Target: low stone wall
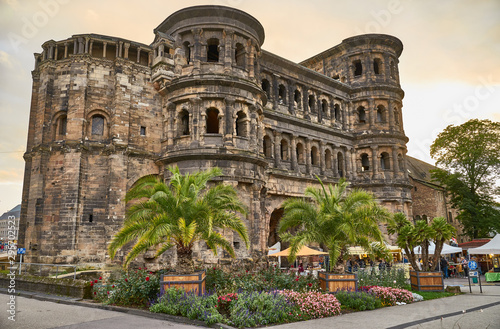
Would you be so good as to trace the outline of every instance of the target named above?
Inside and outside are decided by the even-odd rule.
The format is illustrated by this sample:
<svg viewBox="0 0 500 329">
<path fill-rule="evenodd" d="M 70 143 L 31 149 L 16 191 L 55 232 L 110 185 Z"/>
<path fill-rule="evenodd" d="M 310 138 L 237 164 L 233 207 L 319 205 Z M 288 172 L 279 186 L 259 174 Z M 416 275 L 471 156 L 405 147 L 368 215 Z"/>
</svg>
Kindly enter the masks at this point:
<svg viewBox="0 0 500 329">
<path fill-rule="evenodd" d="M 91 298 L 91 288 L 88 281 L 68 279 L 55 278 L 31 276 L 32 275 L 19 275 L 15 274 L 15 291 L 20 290 L 34 292 L 38 292 L 47 294 L 68 296 L 78 298 Z M 8 288 L 11 284 L 11 278 L 6 274 L 0 273 L 0 287 Z"/>
</svg>

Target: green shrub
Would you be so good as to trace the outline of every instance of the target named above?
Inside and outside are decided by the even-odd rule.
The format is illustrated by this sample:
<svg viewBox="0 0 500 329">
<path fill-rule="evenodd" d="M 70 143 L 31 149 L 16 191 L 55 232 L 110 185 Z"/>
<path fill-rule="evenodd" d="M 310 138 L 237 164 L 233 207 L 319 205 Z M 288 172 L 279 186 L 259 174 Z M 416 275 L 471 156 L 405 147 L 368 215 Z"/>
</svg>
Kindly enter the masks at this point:
<svg viewBox="0 0 500 329">
<path fill-rule="evenodd" d="M 355 292 L 340 290 L 335 293 L 335 296 L 339 301 L 342 307 L 342 308 L 346 308 L 360 311 L 371 310 L 382 307 L 382 303 L 380 299 L 372 295 L 365 292 Z"/>
<path fill-rule="evenodd" d="M 245 292 L 238 295 L 238 300 L 230 305 L 230 313 L 229 324 L 238 327 L 252 327 L 296 321 L 302 319 L 298 315 L 300 312 L 298 306 L 288 302 L 285 296 L 276 292 L 257 292 Z"/>
<path fill-rule="evenodd" d="M 163 313 L 183 316 L 192 319 L 203 321 L 208 325 L 224 321 L 223 316 L 217 311 L 217 295 L 205 295 L 199 296 L 194 293 L 186 293 L 183 289 L 173 288 L 168 288 L 160 299 L 150 307 L 150 311 L 156 313 Z"/>
<path fill-rule="evenodd" d="M 151 300 L 155 300 L 158 296 L 160 289 L 159 281 L 159 276 L 151 272 L 148 272 L 147 269 L 140 269 L 138 270 L 122 271 L 118 279 L 117 279 L 112 282 L 104 284 L 101 279 L 92 281 L 91 283 L 93 290 L 93 298 L 101 303 L 125 306 L 132 306 L 145 307 L 149 306 Z"/>
<path fill-rule="evenodd" d="M 375 268 L 371 268 L 371 270 L 357 271 L 359 286 L 377 286 L 398 288 L 402 289 L 408 287 L 407 280 L 405 277 L 404 269 L 396 268 L 387 269 L 380 271 Z"/>
</svg>

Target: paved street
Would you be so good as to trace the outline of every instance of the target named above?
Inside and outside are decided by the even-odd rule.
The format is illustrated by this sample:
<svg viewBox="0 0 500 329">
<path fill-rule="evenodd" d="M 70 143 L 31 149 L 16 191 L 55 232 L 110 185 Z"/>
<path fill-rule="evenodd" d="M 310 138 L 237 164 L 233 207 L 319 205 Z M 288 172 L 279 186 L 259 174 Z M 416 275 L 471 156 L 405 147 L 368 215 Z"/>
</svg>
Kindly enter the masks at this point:
<svg viewBox="0 0 500 329">
<path fill-rule="evenodd" d="M 303 329 L 304 327 L 317 329 L 344 328 L 387 328 L 391 329 L 418 328 L 495 329 L 500 329 L 500 285 L 483 285 L 483 293 L 480 293 L 479 286 L 474 285 L 470 294 L 466 279 L 451 279 L 444 282 L 448 285 L 459 285 L 465 294 L 457 296 L 400 306 L 388 307 L 372 311 L 358 312 L 330 318 L 313 320 L 282 325 L 272 327 L 278 329 Z M 29 329 L 62 328 L 118 328 L 123 329 L 134 328 L 200 328 L 195 324 L 184 324 L 173 321 L 151 318 L 149 313 L 144 316 L 81 306 L 83 303 L 61 298 L 58 304 L 56 298 L 48 297 L 56 302 L 35 299 L 44 297 L 37 296 L 31 298 L 16 296 L 16 322 L 8 321 L 8 312 L 4 311 L 0 313 L 0 328 L 25 328 Z M 0 303 L 7 310 L 9 295 L 0 293 Z M 62 303 L 72 303 L 75 305 L 67 305 Z"/>
</svg>

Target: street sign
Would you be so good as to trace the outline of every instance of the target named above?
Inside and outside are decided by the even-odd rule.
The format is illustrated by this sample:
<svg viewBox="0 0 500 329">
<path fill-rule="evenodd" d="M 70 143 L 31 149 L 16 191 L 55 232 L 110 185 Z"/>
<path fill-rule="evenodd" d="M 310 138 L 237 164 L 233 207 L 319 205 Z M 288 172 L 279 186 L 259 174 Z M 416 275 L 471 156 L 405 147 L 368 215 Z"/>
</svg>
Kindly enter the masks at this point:
<svg viewBox="0 0 500 329">
<path fill-rule="evenodd" d="M 478 277 L 479 275 L 478 271 L 469 271 L 469 276 L 474 277 Z"/>
<path fill-rule="evenodd" d="M 471 260 L 468 262 L 468 266 L 469 270 L 476 270 L 478 267 L 478 265 L 476 261 Z"/>
<path fill-rule="evenodd" d="M 26 249 L 24 248 L 18 248 L 17 250 L 17 254 L 25 254 L 26 253 Z"/>
</svg>

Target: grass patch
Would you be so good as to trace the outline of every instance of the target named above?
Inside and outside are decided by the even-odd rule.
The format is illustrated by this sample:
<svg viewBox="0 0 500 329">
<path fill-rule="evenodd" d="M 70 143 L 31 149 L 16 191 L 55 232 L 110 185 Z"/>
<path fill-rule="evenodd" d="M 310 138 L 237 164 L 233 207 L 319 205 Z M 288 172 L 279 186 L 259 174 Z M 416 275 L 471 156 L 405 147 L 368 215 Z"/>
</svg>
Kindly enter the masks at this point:
<svg viewBox="0 0 500 329">
<path fill-rule="evenodd" d="M 453 296 L 458 295 L 460 294 L 449 292 L 441 292 L 423 291 L 411 291 L 420 295 L 424 298 L 424 301 L 429 300 L 436 299 Z"/>
</svg>

